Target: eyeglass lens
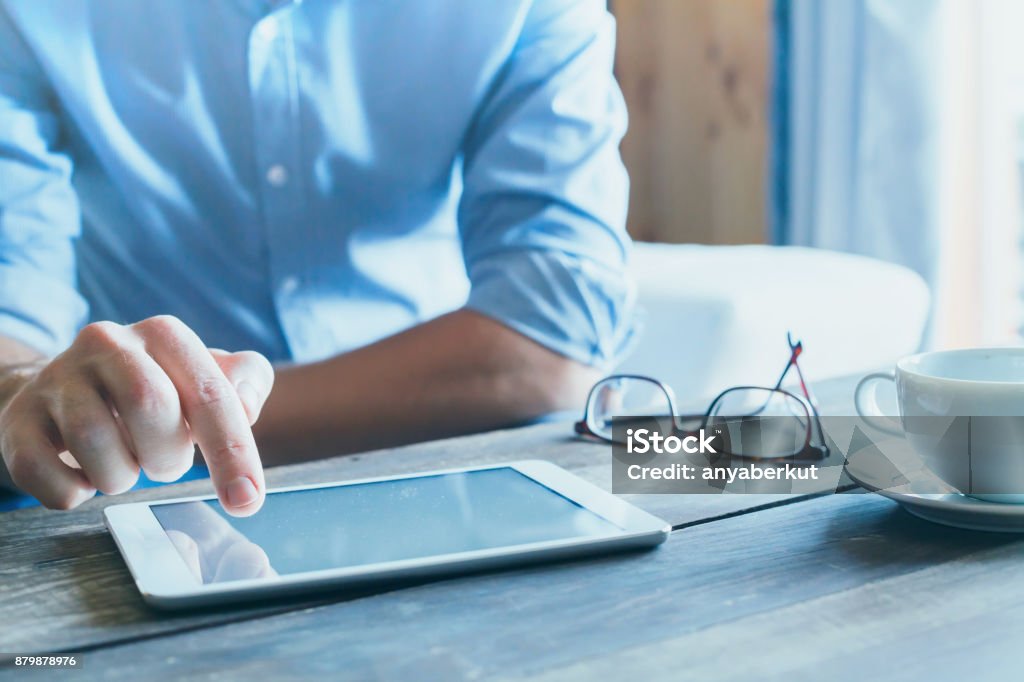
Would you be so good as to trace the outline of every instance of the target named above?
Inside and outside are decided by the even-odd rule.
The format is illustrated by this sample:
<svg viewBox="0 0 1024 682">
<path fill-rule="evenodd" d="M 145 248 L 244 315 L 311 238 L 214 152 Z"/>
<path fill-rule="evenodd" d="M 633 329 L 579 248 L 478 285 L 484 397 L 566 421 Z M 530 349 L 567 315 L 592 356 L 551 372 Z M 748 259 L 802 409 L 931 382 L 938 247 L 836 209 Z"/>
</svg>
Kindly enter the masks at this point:
<svg viewBox="0 0 1024 682">
<path fill-rule="evenodd" d="M 627 428 L 644 428 L 670 434 L 673 428 L 671 399 L 663 387 L 655 381 L 638 377 L 611 377 L 600 382 L 592 390 L 588 407 L 588 425 L 595 434 L 605 439 L 614 439 L 613 426 L 617 424 L 622 432 Z"/>
</svg>

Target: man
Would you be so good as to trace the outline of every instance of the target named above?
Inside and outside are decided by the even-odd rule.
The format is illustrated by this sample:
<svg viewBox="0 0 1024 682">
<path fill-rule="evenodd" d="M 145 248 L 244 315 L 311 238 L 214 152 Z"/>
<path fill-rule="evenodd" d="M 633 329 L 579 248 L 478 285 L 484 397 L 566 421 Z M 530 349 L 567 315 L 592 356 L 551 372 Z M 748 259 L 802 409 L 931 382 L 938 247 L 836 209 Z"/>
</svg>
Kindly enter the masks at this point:
<svg viewBox="0 0 1024 682">
<path fill-rule="evenodd" d="M 628 335 L 632 292 L 624 276 L 627 181 L 616 149 L 625 127 L 624 107 L 612 74 L 614 23 L 599 0 L 463 0 L 367 2 L 332 0 L 0 0 L 0 450 L 12 484 L 52 508 L 72 508 L 100 491 L 113 495 L 134 486 L 140 469 L 154 481 L 175 481 L 190 467 L 198 445 L 224 507 L 238 516 L 258 511 L 264 496 L 262 464 L 274 464 L 501 426 L 578 405 L 601 366 L 612 360 Z"/>
</svg>

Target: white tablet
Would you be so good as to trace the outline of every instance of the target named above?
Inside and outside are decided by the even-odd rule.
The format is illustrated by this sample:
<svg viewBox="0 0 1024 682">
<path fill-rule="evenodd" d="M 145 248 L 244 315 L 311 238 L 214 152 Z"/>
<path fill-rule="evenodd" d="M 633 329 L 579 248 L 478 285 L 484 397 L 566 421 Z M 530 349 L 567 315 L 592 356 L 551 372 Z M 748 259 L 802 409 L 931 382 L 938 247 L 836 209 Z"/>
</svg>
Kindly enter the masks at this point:
<svg viewBox="0 0 1024 682">
<path fill-rule="evenodd" d="M 380 582 L 450 574 L 655 545 L 667 539 L 669 524 L 545 461 L 524 461 L 501 465 L 269 490 L 262 510 L 249 518 L 227 516 L 214 496 L 107 506 L 105 520 L 145 601 L 160 607 L 178 608 Z"/>
</svg>

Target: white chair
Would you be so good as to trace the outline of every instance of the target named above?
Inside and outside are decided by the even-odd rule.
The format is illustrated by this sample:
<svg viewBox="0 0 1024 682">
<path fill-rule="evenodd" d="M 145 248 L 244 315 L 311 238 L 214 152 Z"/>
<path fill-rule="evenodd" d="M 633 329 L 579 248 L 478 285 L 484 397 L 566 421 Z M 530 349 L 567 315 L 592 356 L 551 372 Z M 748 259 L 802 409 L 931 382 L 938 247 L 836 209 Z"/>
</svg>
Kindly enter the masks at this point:
<svg viewBox="0 0 1024 682">
<path fill-rule="evenodd" d="M 673 245 L 636 243 L 631 269 L 638 283 L 639 306 L 643 309 L 639 342 L 616 370 L 654 376 L 672 385 L 682 404 L 699 402 L 732 385 L 772 385 L 788 360 L 787 330 L 805 344 L 799 363 L 809 381 L 889 367 L 899 358 L 918 350 L 928 315 L 929 291 L 921 277 L 907 268 L 861 256 L 802 247 Z"/>
</svg>

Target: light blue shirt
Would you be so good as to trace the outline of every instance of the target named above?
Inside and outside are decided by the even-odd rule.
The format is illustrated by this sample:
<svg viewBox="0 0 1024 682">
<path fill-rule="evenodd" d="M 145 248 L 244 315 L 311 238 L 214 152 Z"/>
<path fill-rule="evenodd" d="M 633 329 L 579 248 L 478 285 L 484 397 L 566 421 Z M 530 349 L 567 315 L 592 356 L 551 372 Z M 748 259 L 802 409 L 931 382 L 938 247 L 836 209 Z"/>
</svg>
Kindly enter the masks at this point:
<svg viewBox="0 0 1024 682">
<path fill-rule="evenodd" d="M 501 321 L 551 349 L 590 364 L 612 360 L 629 335 L 633 290 L 624 273 L 629 244 L 624 228 L 628 188 L 617 147 L 626 125 L 625 107 L 612 74 L 615 23 L 599 0 L 144 0 L 0 0 L 0 333 L 52 354 L 65 348 L 85 321 L 99 319 L 127 323 L 164 313 L 179 316 L 212 347 L 259 350 L 274 360 L 311 361 L 353 349 L 464 305 Z"/>
</svg>

